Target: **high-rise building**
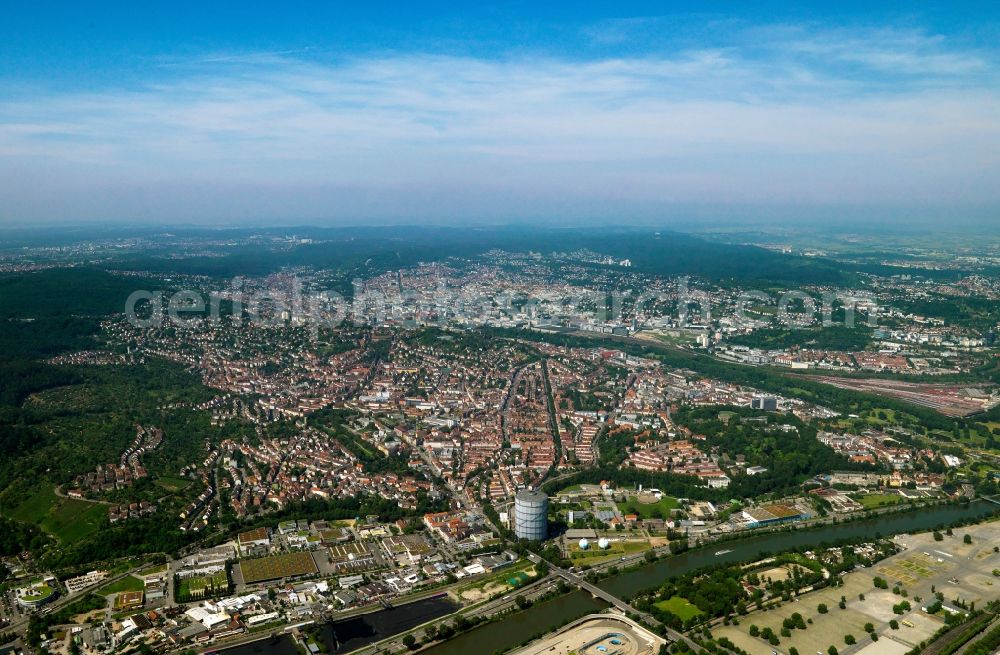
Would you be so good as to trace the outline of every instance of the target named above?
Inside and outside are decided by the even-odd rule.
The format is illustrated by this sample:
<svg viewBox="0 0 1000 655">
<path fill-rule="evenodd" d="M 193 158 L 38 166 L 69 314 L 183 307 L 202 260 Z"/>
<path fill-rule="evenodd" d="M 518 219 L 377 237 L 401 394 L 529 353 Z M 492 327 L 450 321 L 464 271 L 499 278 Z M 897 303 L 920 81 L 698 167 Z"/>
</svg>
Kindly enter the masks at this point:
<svg viewBox="0 0 1000 655">
<path fill-rule="evenodd" d="M 514 518 L 514 533 L 520 539 L 525 539 L 537 541 L 544 540 L 547 535 L 547 520 L 548 498 L 546 494 L 538 490 L 524 489 L 517 493 L 515 497 Z"/>
<path fill-rule="evenodd" d="M 775 397 L 765 396 L 758 396 L 751 399 L 751 408 L 767 411 L 777 411 L 777 400 Z"/>
</svg>

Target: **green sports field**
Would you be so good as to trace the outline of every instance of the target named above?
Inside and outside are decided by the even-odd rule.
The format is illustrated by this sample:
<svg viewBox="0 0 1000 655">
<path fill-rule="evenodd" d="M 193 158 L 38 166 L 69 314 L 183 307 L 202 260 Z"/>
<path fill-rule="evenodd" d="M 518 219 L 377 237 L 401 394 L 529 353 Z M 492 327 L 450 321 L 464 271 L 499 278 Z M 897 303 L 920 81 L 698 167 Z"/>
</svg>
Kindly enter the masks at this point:
<svg viewBox="0 0 1000 655">
<path fill-rule="evenodd" d="M 700 609 L 684 598 L 678 596 L 674 596 L 666 600 L 658 602 L 654 605 L 660 609 L 672 613 L 683 621 L 686 621 L 703 613 Z"/>
</svg>

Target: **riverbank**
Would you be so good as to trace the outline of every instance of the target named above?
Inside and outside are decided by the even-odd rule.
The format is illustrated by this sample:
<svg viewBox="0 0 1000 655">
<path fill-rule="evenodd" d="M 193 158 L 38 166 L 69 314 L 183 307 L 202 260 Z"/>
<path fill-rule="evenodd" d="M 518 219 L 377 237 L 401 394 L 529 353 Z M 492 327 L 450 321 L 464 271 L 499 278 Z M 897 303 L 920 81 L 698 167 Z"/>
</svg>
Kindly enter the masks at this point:
<svg viewBox="0 0 1000 655">
<path fill-rule="evenodd" d="M 968 504 L 946 505 L 852 521 L 826 524 L 803 529 L 753 535 L 741 540 L 727 541 L 728 553 L 716 555 L 713 548 L 708 546 L 665 557 L 607 577 L 597 581 L 596 585 L 620 598 L 626 598 L 659 585 L 669 577 L 720 564 L 750 561 L 781 552 L 879 536 L 930 531 L 942 526 L 990 518 L 1000 513 L 1000 507 L 983 501 L 975 501 Z M 536 605 L 529 611 L 506 616 L 426 649 L 427 655 L 461 655 L 472 652 L 492 653 L 505 651 L 523 644 L 527 638 L 554 630 L 604 605 L 584 592 L 577 590 Z"/>
</svg>

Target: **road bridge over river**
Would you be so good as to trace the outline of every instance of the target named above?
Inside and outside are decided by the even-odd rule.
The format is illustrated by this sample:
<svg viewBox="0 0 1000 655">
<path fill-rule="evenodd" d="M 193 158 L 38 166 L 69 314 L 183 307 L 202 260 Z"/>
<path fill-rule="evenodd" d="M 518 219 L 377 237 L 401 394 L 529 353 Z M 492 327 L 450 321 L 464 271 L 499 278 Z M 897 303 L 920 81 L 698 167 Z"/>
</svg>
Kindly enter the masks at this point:
<svg viewBox="0 0 1000 655">
<path fill-rule="evenodd" d="M 659 626 L 663 625 L 661 621 L 649 614 L 637 610 L 628 603 L 607 591 L 564 569 L 548 563 L 550 573 L 558 576 L 581 589 L 608 603 L 620 611 L 638 616 L 642 621 L 651 626 Z M 683 641 L 694 652 L 699 652 L 702 647 L 681 633 L 666 626 L 666 635 L 674 641 Z M 527 556 L 535 563 L 543 562 L 542 558 L 532 553 Z"/>
</svg>

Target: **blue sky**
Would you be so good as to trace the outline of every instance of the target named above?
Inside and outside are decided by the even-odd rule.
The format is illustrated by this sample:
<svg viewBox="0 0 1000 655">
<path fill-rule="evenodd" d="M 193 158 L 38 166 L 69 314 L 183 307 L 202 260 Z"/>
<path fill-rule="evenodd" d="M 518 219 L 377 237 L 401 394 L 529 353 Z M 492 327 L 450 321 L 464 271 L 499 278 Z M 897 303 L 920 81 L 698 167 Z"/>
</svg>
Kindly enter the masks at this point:
<svg viewBox="0 0 1000 655">
<path fill-rule="evenodd" d="M 37 3 L 8 6 L 0 26 L 0 224 L 13 225 L 78 222 L 288 223 L 455 222 L 662 223 L 677 221 L 856 220 L 975 222 L 1000 225 L 1000 161 L 999 8 L 986 3 L 946 4 L 838 3 L 835 9 L 800 2 L 793 10 L 776 3 L 701 3 L 696 13 L 677 3 L 582 3 L 544 8 L 539 3 L 483 4 L 459 13 L 452 3 L 231 3 L 165 3 L 139 12 L 132 3 Z"/>
</svg>

